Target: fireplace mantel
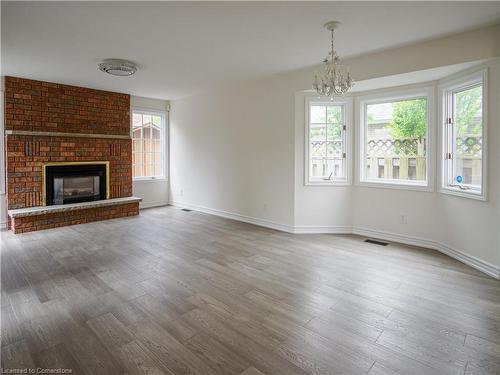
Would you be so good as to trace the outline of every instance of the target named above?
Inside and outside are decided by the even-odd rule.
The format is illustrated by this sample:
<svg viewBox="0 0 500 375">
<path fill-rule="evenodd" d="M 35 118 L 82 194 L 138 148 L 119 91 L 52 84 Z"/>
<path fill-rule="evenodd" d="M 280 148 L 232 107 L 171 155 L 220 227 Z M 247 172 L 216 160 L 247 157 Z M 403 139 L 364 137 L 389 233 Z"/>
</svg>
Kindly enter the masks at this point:
<svg viewBox="0 0 500 375">
<path fill-rule="evenodd" d="M 10 136 L 21 135 L 28 136 L 51 137 L 64 137 L 87 138 L 93 138 L 116 139 L 131 139 L 131 135 L 120 135 L 106 134 L 84 133 L 74 133 L 62 132 L 40 131 L 34 131 L 12 130 L 6 130 L 5 133 L 6 136 Z"/>
</svg>

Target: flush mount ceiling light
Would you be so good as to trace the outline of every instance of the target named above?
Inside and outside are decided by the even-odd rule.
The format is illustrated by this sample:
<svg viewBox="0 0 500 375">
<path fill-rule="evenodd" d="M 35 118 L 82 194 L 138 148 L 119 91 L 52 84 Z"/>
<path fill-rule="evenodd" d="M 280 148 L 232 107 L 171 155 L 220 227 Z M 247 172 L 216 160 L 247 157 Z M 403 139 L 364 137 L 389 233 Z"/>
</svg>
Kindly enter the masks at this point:
<svg viewBox="0 0 500 375">
<path fill-rule="evenodd" d="M 137 70 L 137 66 L 132 62 L 126 60 L 116 59 L 107 59 L 98 64 L 100 70 L 111 75 L 118 76 L 129 76 L 134 74 Z"/>
<path fill-rule="evenodd" d="M 313 89 L 320 95 L 329 97 L 333 100 L 334 96 L 339 96 L 343 95 L 352 87 L 354 83 L 350 75 L 349 71 L 345 72 L 340 63 L 340 59 L 334 47 L 334 30 L 341 24 L 336 21 L 330 21 L 323 26 L 331 32 L 331 49 L 328 55 L 324 60 L 325 66 L 325 72 L 320 78 L 316 73 L 313 84 Z"/>
</svg>

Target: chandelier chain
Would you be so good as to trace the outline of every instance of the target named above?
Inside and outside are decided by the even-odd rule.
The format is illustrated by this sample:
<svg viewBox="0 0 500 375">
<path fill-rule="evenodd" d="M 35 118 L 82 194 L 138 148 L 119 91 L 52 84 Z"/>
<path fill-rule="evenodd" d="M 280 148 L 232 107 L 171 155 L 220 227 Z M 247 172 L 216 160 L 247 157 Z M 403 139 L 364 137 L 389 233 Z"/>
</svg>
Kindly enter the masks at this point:
<svg viewBox="0 0 500 375">
<path fill-rule="evenodd" d="M 333 60 L 335 54 L 334 45 L 334 29 L 332 29 L 331 32 L 331 56 Z"/>
</svg>

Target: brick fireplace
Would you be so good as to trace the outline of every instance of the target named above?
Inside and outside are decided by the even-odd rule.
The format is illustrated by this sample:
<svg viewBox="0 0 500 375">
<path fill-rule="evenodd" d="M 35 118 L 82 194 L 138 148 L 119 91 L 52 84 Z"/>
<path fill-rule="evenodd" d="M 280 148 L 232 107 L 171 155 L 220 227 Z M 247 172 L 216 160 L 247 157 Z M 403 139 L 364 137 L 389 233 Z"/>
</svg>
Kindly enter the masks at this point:
<svg viewBox="0 0 500 375">
<path fill-rule="evenodd" d="M 132 155 L 130 133 L 130 95 L 12 77 L 5 77 L 5 137 L 7 202 L 10 228 L 16 233 L 24 232 L 138 214 L 140 198 L 132 197 Z M 56 201 L 51 190 L 51 201 L 47 202 L 47 175 L 53 171 L 57 174 L 56 188 L 61 195 Z M 99 194 L 92 190 L 98 188 L 97 180 L 93 179 L 85 166 L 105 166 L 105 178 L 99 182 Z M 66 179 L 64 190 L 59 186 L 64 175 L 62 166 L 75 166 L 70 175 L 74 179 Z M 75 200 L 77 193 L 81 197 Z"/>
</svg>

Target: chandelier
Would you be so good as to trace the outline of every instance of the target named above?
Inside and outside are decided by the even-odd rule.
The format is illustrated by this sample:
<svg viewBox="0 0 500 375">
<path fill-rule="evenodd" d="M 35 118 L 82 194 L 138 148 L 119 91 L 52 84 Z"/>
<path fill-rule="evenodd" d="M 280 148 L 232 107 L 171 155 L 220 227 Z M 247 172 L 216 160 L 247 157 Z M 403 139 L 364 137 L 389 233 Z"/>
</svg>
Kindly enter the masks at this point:
<svg viewBox="0 0 500 375">
<path fill-rule="evenodd" d="M 346 72 L 341 65 L 337 54 L 334 47 L 334 32 L 340 23 L 336 21 L 331 21 L 324 25 L 327 30 L 331 31 L 331 50 L 328 55 L 324 60 L 325 66 L 325 72 L 320 78 L 316 72 L 313 84 L 313 89 L 320 95 L 329 97 L 333 100 L 334 96 L 339 96 L 343 95 L 353 86 L 354 82 L 351 77 L 349 71 Z"/>
</svg>

